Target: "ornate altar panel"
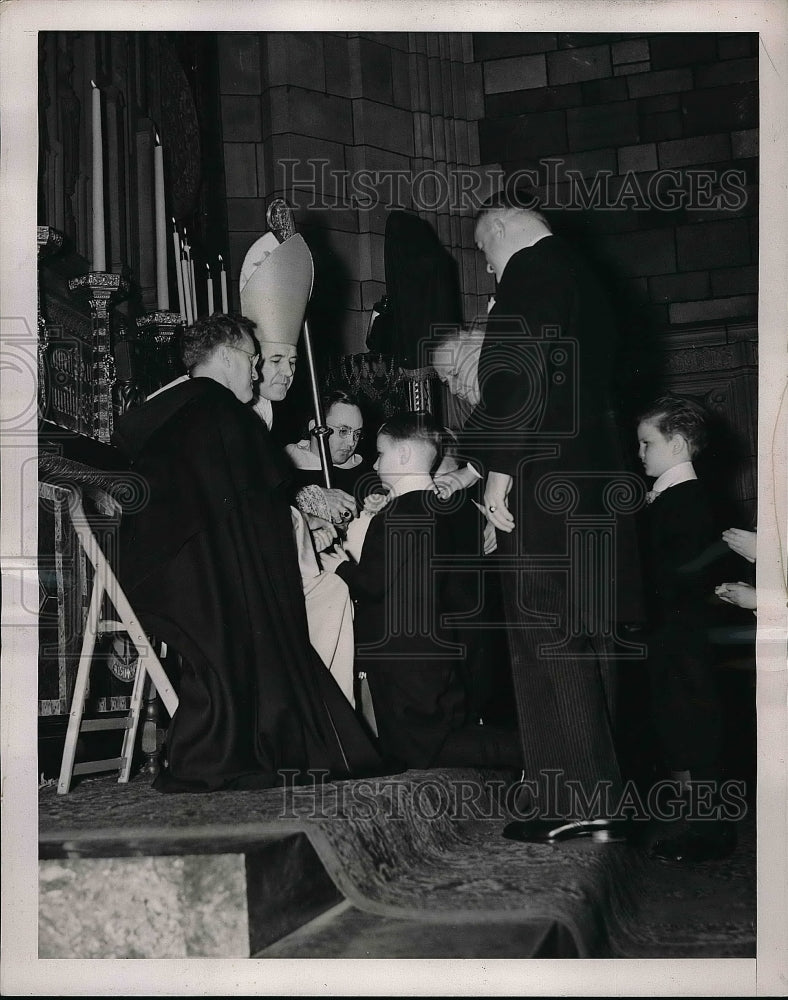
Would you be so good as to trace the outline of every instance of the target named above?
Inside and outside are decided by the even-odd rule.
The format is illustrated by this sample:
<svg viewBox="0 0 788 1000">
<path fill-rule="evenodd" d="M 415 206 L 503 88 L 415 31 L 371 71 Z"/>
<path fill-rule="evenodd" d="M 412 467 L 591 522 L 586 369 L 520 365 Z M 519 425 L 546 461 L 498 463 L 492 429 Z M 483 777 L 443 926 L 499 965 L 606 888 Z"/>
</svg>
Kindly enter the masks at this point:
<svg viewBox="0 0 788 1000">
<path fill-rule="evenodd" d="M 41 599 L 39 618 L 39 679 L 38 712 L 39 717 L 62 716 L 68 714 L 74 687 L 88 607 L 92 570 L 78 541 L 68 515 L 68 489 L 63 485 L 42 479 L 39 483 L 39 538 L 43 554 L 39 560 L 39 580 Z M 91 707 L 97 712 L 128 711 L 133 673 L 128 662 L 130 652 L 112 636 L 104 636 L 97 647 L 96 660 L 106 665 L 106 670 L 94 670 L 89 695 Z M 113 555 L 118 522 L 110 510 L 102 509 L 101 491 L 88 489 L 84 495 L 88 508 L 98 517 L 100 543 L 109 556 Z M 100 480 L 96 472 L 44 455 L 42 459 L 42 475 L 49 476 L 59 468 L 58 478 L 73 479 L 75 468 L 86 479 Z"/>
</svg>

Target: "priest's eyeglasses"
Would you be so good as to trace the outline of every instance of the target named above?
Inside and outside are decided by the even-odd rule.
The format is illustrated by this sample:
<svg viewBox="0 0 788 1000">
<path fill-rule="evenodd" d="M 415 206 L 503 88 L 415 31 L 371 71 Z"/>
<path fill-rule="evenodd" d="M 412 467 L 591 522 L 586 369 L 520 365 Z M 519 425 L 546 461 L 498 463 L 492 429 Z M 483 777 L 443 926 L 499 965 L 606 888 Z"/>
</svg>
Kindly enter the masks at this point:
<svg viewBox="0 0 788 1000">
<path fill-rule="evenodd" d="M 250 360 L 250 366 L 253 371 L 257 369 L 258 364 L 260 360 L 260 353 L 251 354 L 243 349 L 231 344 L 226 344 L 230 348 L 246 355 Z"/>
<path fill-rule="evenodd" d="M 362 435 L 362 430 L 352 428 L 346 425 L 337 426 L 328 424 L 326 425 L 340 438 L 352 438 L 353 442 L 355 443 L 359 441 Z"/>
</svg>

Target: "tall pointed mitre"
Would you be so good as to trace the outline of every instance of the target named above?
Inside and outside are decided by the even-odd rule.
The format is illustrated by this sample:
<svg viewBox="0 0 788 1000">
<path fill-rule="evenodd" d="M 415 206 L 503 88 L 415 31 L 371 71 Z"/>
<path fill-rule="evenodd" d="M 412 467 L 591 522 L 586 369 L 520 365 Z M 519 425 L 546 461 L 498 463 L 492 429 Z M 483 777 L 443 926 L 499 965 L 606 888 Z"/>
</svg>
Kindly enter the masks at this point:
<svg viewBox="0 0 788 1000">
<path fill-rule="evenodd" d="M 273 232 L 268 232 L 254 243 L 247 253 L 241 270 L 239 283 L 241 310 L 243 315 L 257 324 L 256 335 L 261 342 L 296 345 L 300 336 L 307 304 L 311 293 L 314 273 L 312 256 L 303 238 L 298 233 L 279 243 Z"/>
</svg>

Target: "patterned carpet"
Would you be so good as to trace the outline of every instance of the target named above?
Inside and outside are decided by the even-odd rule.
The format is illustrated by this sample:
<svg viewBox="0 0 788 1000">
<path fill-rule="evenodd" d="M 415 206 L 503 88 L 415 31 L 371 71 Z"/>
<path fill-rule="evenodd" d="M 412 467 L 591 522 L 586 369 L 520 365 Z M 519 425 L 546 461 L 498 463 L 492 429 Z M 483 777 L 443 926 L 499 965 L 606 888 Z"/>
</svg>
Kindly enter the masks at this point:
<svg viewBox="0 0 788 1000">
<path fill-rule="evenodd" d="M 678 958 L 754 957 L 755 951 L 755 824 L 747 817 L 739 823 L 739 846 L 727 861 L 682 868 L 650 860 L 643 849 L 621 844 L 597 845 L 581 841 L 559 845 L 516 844 L 500 837 L 507 817 L 500 793 L 512 775 L 466 770 L 412 771 L 387 779 L 341 782 L 283 790 L 214 793 L 210 795 L 160 795 L 139 779 L 124 787 L 108 777 L 83 780 L 67 796 L 58 796 L 50 784 L 40 790 L 40 838 L 42 855 L 67 841 L 75 853 L 89 853 L 102 843 L 108 854 L 121 841 L 131 853 L 153 853 L 167 839 L 215 845 L 259 838 L 273 831 L 305 830 L 332 879 L 351 903 L 365 912 L 431 922 L 507 922 L 549 918 L 558 921 L 571 933 L 581 957 Z"/>
</svg>

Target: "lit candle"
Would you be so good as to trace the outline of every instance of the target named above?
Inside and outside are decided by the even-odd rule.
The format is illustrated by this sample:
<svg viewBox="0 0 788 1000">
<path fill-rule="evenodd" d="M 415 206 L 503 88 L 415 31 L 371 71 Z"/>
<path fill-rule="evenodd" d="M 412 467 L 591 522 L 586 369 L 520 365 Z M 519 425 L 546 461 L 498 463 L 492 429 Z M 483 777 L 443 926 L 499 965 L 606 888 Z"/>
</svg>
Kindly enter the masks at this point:
<svg viewBox="0 0 788 1000">
<path fill-rule="evenodd" d="M 181 264 L 181 246 L 176 224 L 173 217 L 173 238 L 174 254 L 179 300 L 179 310 L 182 321 L 186 321 L 187 315 L 185 310 L 183 276 Z"/>
<path fill-rule="evenodd" d="M 164 311 L 169 311 L 169 296 L 166 235 L 165 194 L 164 183 L 163 150 L 157 133 L 154 148 L 155 213 L 156 229 L 157 291 L 158 309 Z"/>
<path fill-rule="evenodd" d="M 221 269 L 220 273 L 222 308 L 222 312 L 226 314 L 228 311 L 228 305 L 227 284 L 226 271 L 224 265 L 222 256 L 219 254 L 219 260 Z"/>
<path fill-rule="evenodd" d="M 186 320 L 188 325 L 191 326 L 194 320 L 192 309 L 192 302 L 189 284 L 189 270 L 187 252 L 187 248 L 182 243 L 181 250 L 180 261 L 181 265 L 184 294 L 184 299 L 186 311 Z"/>
<path fill-rule="evenodd" d="M 103 167 L 103 141 L 101 115 L 101 93 L 95 83 L 91 79 L 92 93 L 92 160 L 93 268 L 94 272 L 105 272 L 106 266 Z"/>
<path fill-rule="evenodd" d="M 206 261 L 207 283 L 208 316 L 212 315 L 214 311 L 214 299 L 213 282 L 209 265 Z"/>
</svg>

